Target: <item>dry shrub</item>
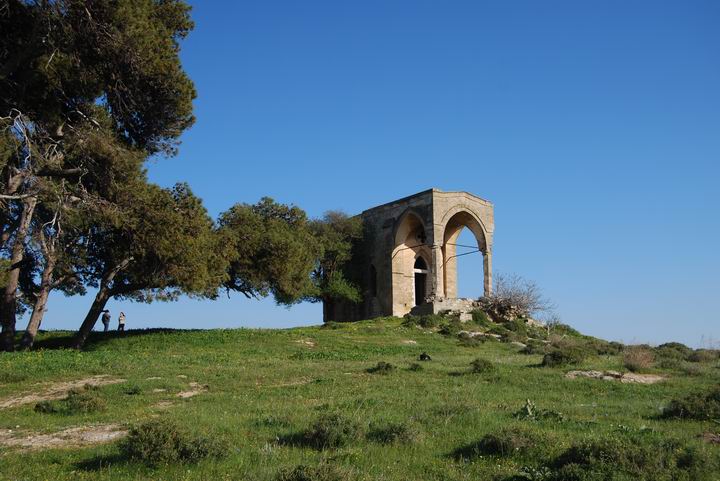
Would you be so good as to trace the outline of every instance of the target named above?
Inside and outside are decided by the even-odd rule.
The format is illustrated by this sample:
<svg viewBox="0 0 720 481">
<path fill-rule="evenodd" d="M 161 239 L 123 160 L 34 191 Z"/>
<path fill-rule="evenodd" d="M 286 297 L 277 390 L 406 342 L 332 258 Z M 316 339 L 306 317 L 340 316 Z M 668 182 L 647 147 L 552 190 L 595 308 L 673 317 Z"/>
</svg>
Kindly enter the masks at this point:
<svg viewBox="0 0 720 481">
<path fill-rule="evenodd" d="M 641 372 L 646 370 L 653 366 L 655 359 L 653 352 L 649 349 L 644 347 L 632 347 L 625 350 L 623 356 L 623 362 L 625 367 L 632 372 Z"/>
</svg>

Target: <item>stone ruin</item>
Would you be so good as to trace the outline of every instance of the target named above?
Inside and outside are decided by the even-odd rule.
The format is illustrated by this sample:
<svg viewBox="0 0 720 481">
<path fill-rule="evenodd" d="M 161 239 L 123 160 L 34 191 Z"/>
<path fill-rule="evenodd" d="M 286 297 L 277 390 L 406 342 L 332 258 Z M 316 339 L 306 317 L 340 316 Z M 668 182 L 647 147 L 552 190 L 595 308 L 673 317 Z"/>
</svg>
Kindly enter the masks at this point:
<svg viewBox="0 0 720 481">
<path fill-rule="evenodd" d="M 364 228 L 363 242 L 357 249 L 351 262 L 352 270 L 350 276 L 360 287 L 363 297 L 360 303 L 333 301 L 324 303 L 324 321 L 352 321 L 384 316 L 403 316 L 407 314 L 426 314 L 453 311 L 466 318 L 477 305 L 477 300 L 457 298 L 457 266 L 458 248 L 475 248 L 483 255 L 484 295 L 489 297 L 492 287 L 492 244 L 494 225 L 494 208 L 491 202 L 466 192 L 444 192 L 435 188 L 369 209 L 360 214 Z M 465 226 L 474 234 L 477 246 L 462 246 L 457 243 L 460 233 Z"/>
</svg>

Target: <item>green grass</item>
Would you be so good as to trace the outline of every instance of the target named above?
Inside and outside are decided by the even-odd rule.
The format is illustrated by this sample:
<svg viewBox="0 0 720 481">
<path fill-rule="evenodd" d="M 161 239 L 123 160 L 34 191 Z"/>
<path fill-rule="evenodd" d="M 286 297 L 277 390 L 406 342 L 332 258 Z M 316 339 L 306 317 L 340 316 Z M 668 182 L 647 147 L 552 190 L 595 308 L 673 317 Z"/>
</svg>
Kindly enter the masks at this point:
<svg viewBox="0 0 720 481">
<path fill-rule="evenodd" d="M 88 412 L 38 413 L 32 404 L 0 410 L 0 429 L 52 432 L 75 426 L 100 423 L 140 424 L 155 418 L 171 421 L 198 436 L 220 439 L 229 446 L 226 456 L 205 458 L 196 463 L 170 463 L 152 467 L 124 456 L 119 442 L 93 447 L 22 452 L 0 447 L 0 480 L 133 480 L 150 479 L 205 480 L 275 480 L 303 464 L 311 474 L 329 463 L 342 472 L 342 479 L 382 480 L 483 480 L 539 477 L 567 452 L 584 462 L 591 455 L 570 446 L 598 445 L 606 440 L 625 446 L 666 440 L 679 443 L 679 450 L 701 451 L 709 459 L 707 467 L 720 462 L 720 446 L 702 443 L 699 434 L 720 429 L 715 420 L 663 419 L 659 416 L 672 399 L 713 388 L 720 380 L 718 360 L 701 363 L 695 376 L 684 375 L 681 370 L 652 369 L 670 376 L 666 383 L 643 385 L 585 379 L 565 380 L 564 373 L 571 369 L 622 369 L 622 355 L 593 355 L 573 367 L 539 367 L 544 354 L 521 354 L 516 346 L 495 341 L 465 347 L 452 335 L 442 336 L 435 328 L 401 324 L 401 320 L 390 318 L 349 324 L 284 330 L 130 331 L 123 335 L 94 333 L 85 352 L 57 348 L 70 333 L 41 333 L 38 351 L 0 354 L 0 399 L 40 389 L 37 383 L 71 380 L 101 373 L 124 378 L 127 382 L 98 388 L 106 409 Z M 282 440 L 301 439 L 320 420 L 339 413 L 368 435 L 352 437 L 338 449 L 327 449 Z M 467 446 L 485 446 L 499 435 L 530 432 L 530 439 L 552 440 L 514 455 L 481 454 L 468 458 L 456 455 Z M 412 441 L 378 442 L 378 430 L 400 431 L 412 427 Z M 497 370 L 493 376 L 469 374 L 472 361 L 479 358 L 489 361 Z M 207 392 L 187 399 L 176 398 L 175 393 L 189 389 L 190 381 L 209 386 Z M 559 412 L 562 416 L 517 417 L 529 398 L 538 412 Z M 367 372 L 381 361 L 397 366 L 383 376 Z M 419 371 L 410 369 L 423 351 L 433 356 Z M 162 409 L 155 406 L 161 401 L 172 401 L 173 407 Z M 568 473 L 577 465 L 562 465 Z"/>
</svg>

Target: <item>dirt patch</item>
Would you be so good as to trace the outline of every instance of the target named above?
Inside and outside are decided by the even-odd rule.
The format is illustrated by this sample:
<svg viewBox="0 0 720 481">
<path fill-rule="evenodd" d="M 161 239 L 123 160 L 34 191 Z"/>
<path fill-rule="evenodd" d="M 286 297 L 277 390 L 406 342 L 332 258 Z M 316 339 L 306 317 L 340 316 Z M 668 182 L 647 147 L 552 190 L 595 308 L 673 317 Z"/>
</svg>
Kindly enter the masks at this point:
<svg viewBox="0 0 720 481">
<path fill-rule="evenodd" d="M 300 379 L 289 380 L 281 383 L 273 384 L 269 384 L 265 385 L 261 383 L 256 383 L 256 387 L 287 387 L 303 385 L 307 384 L 313 381 L 313 379 L 307 378 L 298 378 Z"/>
<path fill-rule="evenodd" d="M 411 345 L 416 345 L 417 343 L 417 341 L 413 340 L 404 340 L 403 339 L 402 344 Z"/>
<path fill-rule="evenodd" d="M 720 444 L 720 433 L 705 432 L 700 436 L 702 440 L 708 443 L 715 444 Z"/>
<path fill-rule="evenodd" d="M 166 409 L 170 408 L 174 406 L 174 403 L 170 401 L 164 400 L 165 401 L 160 401 L 152 406 L 153 408 L 160 409 Z"/>
<path fill-rule="evenodd" d="M 664 376 L 648 374 L 626 373 L 622 373 L 615 371 L 594 371 L 570 371 L 564 376 L 569 379 L 575 379 L 579 377 L 612 381 L 619 381 L 623 383 L 653 384 L 667 379 Z"/>
<path fill-rule="evenodd" d="M 176 394 L 177 397 L 184 398 L 189 398 L 208 391 L 209 386 L 200 384 L 196 382 L 189 383 L 190 390 L 182 391 Z"/>
<path fill-rule="evenodd" d="M 295 341 L 295 343 L 296 343 L 308 346 L 309 347 L 314 347 L 318 344 L 314 341 L 309 339 L 300 339 Z"/>
<path fill-rule="evenodd" d="M 13 447 L 25 450 L 34 450 L 54 448 L 80 447 L 111 442 L 126 435 L 128 431 L 118 424 L 82 426 L 70 428 L 54 433 L 35 433 L 7 430 L 0 431 L 0 445 L 7 447 Z"/>
<path fill-rule="evenodd" d="M 0 409 L 10 408 L 39 402 L 65 398 L 70 390 L 82 388 L 86 386 L 92 386 L 96 387 L 101 386 L 121 383 L 126 381 L 125 379 L 115 378 L 105 375 L 99 375 L 86 378 L 70 381 L 50 383 L 42 391 L 33 393 L 25 393 L 1 400 L 0 401 Z"/>
</svg>

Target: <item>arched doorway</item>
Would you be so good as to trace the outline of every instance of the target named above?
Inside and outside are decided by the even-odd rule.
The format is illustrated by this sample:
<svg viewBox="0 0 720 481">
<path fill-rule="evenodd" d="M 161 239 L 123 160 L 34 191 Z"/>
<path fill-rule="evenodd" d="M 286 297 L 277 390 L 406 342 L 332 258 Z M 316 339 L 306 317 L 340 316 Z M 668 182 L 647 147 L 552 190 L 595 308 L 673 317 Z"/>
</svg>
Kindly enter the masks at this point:
<svg viewBox="0 0 720 481">
<path fill-rule="evenodd" d="M 426 228 L 420 216 L 409 209 L 399 220 L 395 229 L 394 246 L 392 253 L 392 314 L 398 316 L 404 316 L 416 305 L 423 303 L 430 292 L 429 287 L 432 277 L 429 259 L 432 258 L 430 247 L 427 242 Z"/>
<path fill-rule="evenodd" d="M 427 287 L 429 270 L 427 264 L 423 258 L 419 255 L 414 264 L 414 305 L 416 306 L 424 303 L 427 296 Z"/>
<path fill-rule="evenodd" d="M 445 225 L 442 249 L 442 273 L 443 293 L 445 298 L 458 298 L 457 271 L 459 258 L 477 253 L 483 256 L 483 259 L 471 264 L 475 265 L 482 275 L 473 277 L 477 279 L 482 279 L 482 290 L 484 295 L 490 295 L 490 255 L 486 239 L 485 231 L 480 221 L 471 213 L 463 209 L 450 216 Z M 458 242 L 461 232 L 466 228 L 471 232 L 475 241 L 475 245 Z"/>
</svg>

